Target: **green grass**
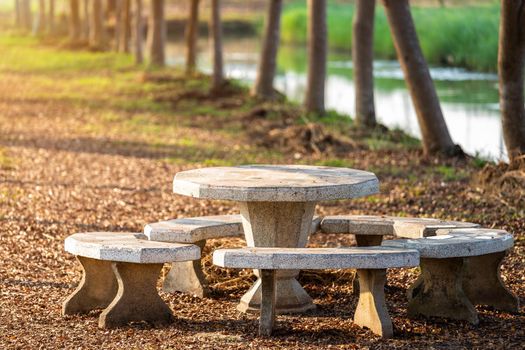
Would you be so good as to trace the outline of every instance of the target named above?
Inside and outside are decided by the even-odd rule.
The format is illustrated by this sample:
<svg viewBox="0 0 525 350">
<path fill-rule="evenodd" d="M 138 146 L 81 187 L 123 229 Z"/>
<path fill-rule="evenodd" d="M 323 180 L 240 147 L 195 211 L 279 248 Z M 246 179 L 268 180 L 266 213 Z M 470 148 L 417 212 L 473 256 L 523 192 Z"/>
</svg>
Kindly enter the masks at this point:
<svg viewBox="0 0 525 350">
<path fill-rule="evenodd" d="M 426 59 L 431 64 L 458 66 L 481 71 L 496 71 L 499 15 L 499 5 L 478 6 L 446 7 L 413 7 L 412 11 L 422 49 Z M 350 51 L 352 42 L 352 23 L 354 8 L 351 4 L 329 3 L 327 13 L 329 48 Z M 304 44 L 306 40 L 306 25 L 307 21 L 305 1 L 295 1 L 290 3 L 285 7 L 282 19 L 282 40 L 286 43 Z M 375 58 L 392 59 L 396 57 L 386 16 L 382 7 L 378 6 L 376 10 L 374 43 Z"/>
</svg>

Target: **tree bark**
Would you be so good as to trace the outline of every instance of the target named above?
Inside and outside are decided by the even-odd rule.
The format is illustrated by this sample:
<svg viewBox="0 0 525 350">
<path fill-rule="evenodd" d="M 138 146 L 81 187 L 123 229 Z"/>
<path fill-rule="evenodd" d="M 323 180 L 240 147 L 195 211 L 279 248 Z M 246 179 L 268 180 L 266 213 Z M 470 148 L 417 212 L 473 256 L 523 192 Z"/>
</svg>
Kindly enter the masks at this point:
<svg viewBox="0 0 525 350">
<path fill-rule="evenodd" d="M 122 26 L 123 18 L 122 12 L 123 8 L 123 1 L 125 0 L 116 0 L 115 3 L 114 13 L 114 17 L 115 23 L 114 22 L 113 43 L 113 50 L 117 52 L 121 51 L 120 50 L 121 44 L 120 45 Z"/>
<path fill-rule="evenodd" d="M 144 60 L 143 49 L 143 45 L 144 37 L 143 39 L 144 31 L 144 25 L 142 16 L 143 14 L 143 7 L 142 0 L 135 0 L 134 23 L 134 55 L 136 64 L 142 64 Z"/>
<path fill-rule="evenodd" d="M 55 0 L 49 0 L 48 21 L 47 20 L 48 26 L 48 31 L 51 35 L 55 34 Z"/>
<path fill-rule="evenodd" d="M 32 15 L 31 11 L 30 0 L 20 0 L 19 2 L 19 6 L 21 18 L 21 26 L 24 31 L 31 32 L 32 30 Z"/>
<path fill-rule="evenodd" d="M 186 41 L 186 74 L 191 75 L 195 72 L 197 53 L 198 22 L 199 0 L 190 0 L 190 10 L 188 19 L 186 27 L 185 37 Z"/>
<path fill-rule="evenodd" d="M 70 0 L 69 26 L 69 39 L 70 43 L 75 44 L 79 42 L 81 38 L 81 27 L 79 11 L 80 12 L 79 0 Z"/>
<path fill-rule="evenodd" d="M 376 126 L 375 108 L 374 104 L 373 55 L 374 18 L 375 6 L 375 0 L 356 0 L 356 8 L 353 23 L 353 30 L 352 49 L 355 89 L 355 119 L 357 127 L 366 128 L 372 128 Z"/>
<path fill-rule="evenodd" d="M 305 106 L 307 111 L 322 114 L 325 110 L 325 90 L 326 68 L 327 46 L 326 4 L 326 0 L 308 0 L 307 4 L 308 8 L 308 70 L 307 85 L 305 99 Z"/>
<path fill-rule="evenodd" d="M 383 0 L 399 62 L 403 71 L 413 102 L 418 120 L 422 136 L 424 154 L 441 153 L 452 156 L 462 152 L 459 147 L 454 144 L 450 136 L 430 74 L 428 67 L 422 53 L 411 14 L 408 0 Z"/>
<path fill-rule="evenodd" d="M 221 11 L 221 0 L 212 0 L 211 6 L 211 10 L 210 25 L 213 48 L 212 52 L 213 58 L 212 91 L 217 91 L 221 89 L 224 83 L 223 60 L 222 34 Z"/>
<path fill-rule="evenodd" d="M 46 19 L 46 1 L 44 0 L 39 0 L 38 13 L 38 21 L 36 29 L 36 34 L 38 35 L 42 35 L 46 33 L 46 26 L 47 28 Z"/>
<path fill-rule="evenodd" d="M 113 15 L 115 14 L 117 7 L 117 0 L 107 0 L 106 2 L 105 13 L 105 17 L 108 19 Z"/>
<path fill-rule="evenodd" d="M 120 0 L 119 19 L 119 33 L 120 37 L 118 41 L 119 45 L 118 50 L 119 52 L 128 53 L 130 52 L 131 30 L 131 0 Z"/>
<path fill-rule="evenodd" d="M 20 28 L 21 24 L 21 16 L 20 5 L 19 0 L 14 0 L 14 7 L 15 23 L 15 27 Z"/>
<path fill-rule="evenodd" d="M 90 19 L 89 2 L 93 0 L 83 0 L 82 9 L 83 14 L 82 23 L 82 38 L 87 41 L 89 40 L 90 34 Z"/>
<path fill-rule="evenodd" d="M 270 99 L 274 97 L 275 93 L 273 84 L 277 66 L 277 55 L 280 38 L 280 20 L 282 9 L 282 0 L 270 0 L 269 2 L 267 16 L 265 22 L 265 31 L 256 80 L 252 91 L 252 95 L 265 99 Z"/>
<path fill-rule="evenodd" d="M 105 49 L 106 43 L 105 44 L 106 37 L 104 25 L 104 15 L 103 0 L 92 0 L 91 23 L 91 27 L 89 41 L 90 47 L 95 50 L 101 50 Z"/>
<path fill-rule="evenodd" d="M 165 51 L 166 29 L 164 14 L 164 0 L 150 0 L 151 7 L 150 12 L 148 30 L 148 46 L 150 54 L 150 65 L 163 66 L 165 63 Z"/>
<path fill-rule="evenodd" d="M 503 135 L 509 158 L 512 159 L 521 154 L 525 154 L 525 120 L 524 97 L 524 82 L 525 38 L 525 1 L 507 0 L 501 0 L 501 12 L 499 38 L 498 63 L 500 105 L 502 117 L 502 121 Z"/>
</svg>

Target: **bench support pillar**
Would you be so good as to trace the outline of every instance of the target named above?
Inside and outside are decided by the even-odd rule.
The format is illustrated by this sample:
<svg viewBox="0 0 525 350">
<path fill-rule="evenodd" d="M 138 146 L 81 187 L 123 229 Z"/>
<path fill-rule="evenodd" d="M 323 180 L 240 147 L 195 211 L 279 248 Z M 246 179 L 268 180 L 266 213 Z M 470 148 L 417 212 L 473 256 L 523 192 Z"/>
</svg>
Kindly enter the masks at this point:
<svg viewBox="0 0 525 350">
<path fill-rule="evenodd" d="M 463 290 L 462 285 L 462 281 L 464 265 L 464 258 L 449 258 L 439 259 L 421 258 L 420 262 L 421 274 L 418 279 L 409 289 L 408 294 L 411 298 L 408 305 L 408 316 L 413 317 L 420 315 L 431 317 L 441 317 L 459 320 L 466 320 L 473 324 L 479 323 L 477 312 Z"/>
<path fill-rule="evenodd" d="M 393 326 L 386 305 L 384 292 L 384 288 L 386 281 L 386 269 L 358 269 L 357 274 L 359 277 L 359 298 L 357 307 L 354 316 L 354 323 L 362 327 L 368 328 L 374 333 L 379 335 L 384 338 L 389 338 L 393 336 Z"/>
<path fill-rule="evenodd" d="M 501 278 L 500 266 L 507 252 L 498 252 L 495 253 L 471 257 L 465 259 L 465 269 L 463 279 L 463 290 L 473 305 L 487 305 L 503 311 L 515 312 L 519 312 L 519 299 L 509 290 L 505 286 Z"/>
<path fill-rule="evenodd" d="M 173 321 L 173 316 L 170 309 L 159 296 L 156 288 L 156 284 L 163 264 L 142 264 L 119 262 L 113 262 L 112 267 L 118 282 L 118 290 L 116 296 L 109 306 L 101 313 L 99 320 L 99 328 L 112 328 L 123 326 L 132 321 L 145 321 L 163 325 Z"/>
<path fill-rule="evenodd" d="M 310 233 L 316 203 L 312 202 L 239 202 L 246 242 L 249 247 L 286 247 L 290 248 L 305 247 Z M 275 273 L 276 299 L 275 304 L 276 313 L 299 313 L 315 308 L 312 300 L 296 279 L 299 274 L 299 270 L 280 270 Z M 242 298 L 237 308 L 240 312 L 256 312 L 260 309 L 261 297 L 261 280 L 260 278 Z M 260 277 L 259 273 L 256 269 L 255 274 Z"/>
<path fill-rule="evenodd" d="M 355 235 L 356 242 L 358 247 L 380 246 L 383 240 L 383 235 Z M 355 296 L 359 296 L 359 278 L 356 272 L 352 281 L 352 292 Z"/>
<path fill-rule="evenodd" d="M 260 306 L 259 335 L 262 336 L 270 336 L 272 332 L 275 322 L 275 298 L 276 294 L 275 281 L 275 270 L 261 270 L 261 284 L 262 298 Z"/>
<path fill-rule="evenodd" d="M 113 272 L 110 261 L 104 261 L 78 256 L 77 259 L 82 266 L 83 272 L 82 280 L 74 292 L 63 302 L 62 313 L 64 315 L 79 313 L 87 313 L 92 310 L 104 308 L 108 306 L 114 298 L 117 293 L 117 281 Z"/>
<path fill-rule="evenodd" d="M 170 270 L 166 276 L 163 283 L 163 290 L 169 293 L 178 292 L 182 292 L 202 298 L 210 296 L 210 291 L 208 287 L 208 283 L 202 270 L 202 262 L 200 258 L 199 260 L 179 262 L 172 262 Z M 192 244 L 198 245 L 202 251 L 206 243 L 206 240 L 201 240 Z"/>
</svg>

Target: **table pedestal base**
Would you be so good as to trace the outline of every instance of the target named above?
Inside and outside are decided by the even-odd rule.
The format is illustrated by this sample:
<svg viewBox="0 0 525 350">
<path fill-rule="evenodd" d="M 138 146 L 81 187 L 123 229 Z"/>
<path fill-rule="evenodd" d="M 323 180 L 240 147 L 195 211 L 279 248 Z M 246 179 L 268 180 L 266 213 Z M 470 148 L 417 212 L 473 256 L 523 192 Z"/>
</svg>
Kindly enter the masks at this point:
<svg viewBox="0 0 525 350">
<path fill-rule="evenodd" d="M 315 309 L 312 299 L 304 290 L 295 277 L 288 277 L 282 278 L 280 276 L 275 279 L 275 290 L 279 292 L 276 294 L 275 311 L 277 314 L 292 313 L 300 313 L 308 310 Z M 237 309 L 242 312 L 259 312 L 261 300 L 261 280 L 259 277 L 255 284 L 250 289 L 241 299 L 240 303 L 238 304 Z"/>
<path fill-rule="evenodd" d="M 285 247 L 289 248 L 300 247 L 305 247 L 308 239 L 316 203 L 312 202 L 240 202 L 240 208 L 246 242 L 249 247 Z M 276 313 L 298 313 L 315 308 L 312 300 L 297 281 L 298 270 L 280 270 L 275 273 L 275 289 L 276 293 L 275 308 Z M 261 280 L 259 279 L 243 297 L 237 309 L 242 312 L 259 311 L 261 298 Z M 255 270 L 255 275 L 260 276 L 259 271 Z"/>
</svg>

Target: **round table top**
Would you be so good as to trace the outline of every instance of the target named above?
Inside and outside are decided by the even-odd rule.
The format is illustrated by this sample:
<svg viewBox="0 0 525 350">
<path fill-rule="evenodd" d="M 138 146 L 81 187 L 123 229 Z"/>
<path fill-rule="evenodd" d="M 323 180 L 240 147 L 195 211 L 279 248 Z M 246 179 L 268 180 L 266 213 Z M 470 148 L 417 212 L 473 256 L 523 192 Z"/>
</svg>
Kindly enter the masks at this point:
<svg viewBox="0 0 525 350">
<path fill-rule="evenodd" d="M 180 172 L 176 174 L 173 183 L 173 189 L 174 193 L 200 198 L 241 201 L 300 202 L 313 202 L 327 200 L 349 199 L 379 193 L 379 183 L 377 177 L 373 173 L 355 169 L 330 167 L 295 165 L 245 165 L 247 166 L 223 167 L 211 167 Z"/>
</svg>

